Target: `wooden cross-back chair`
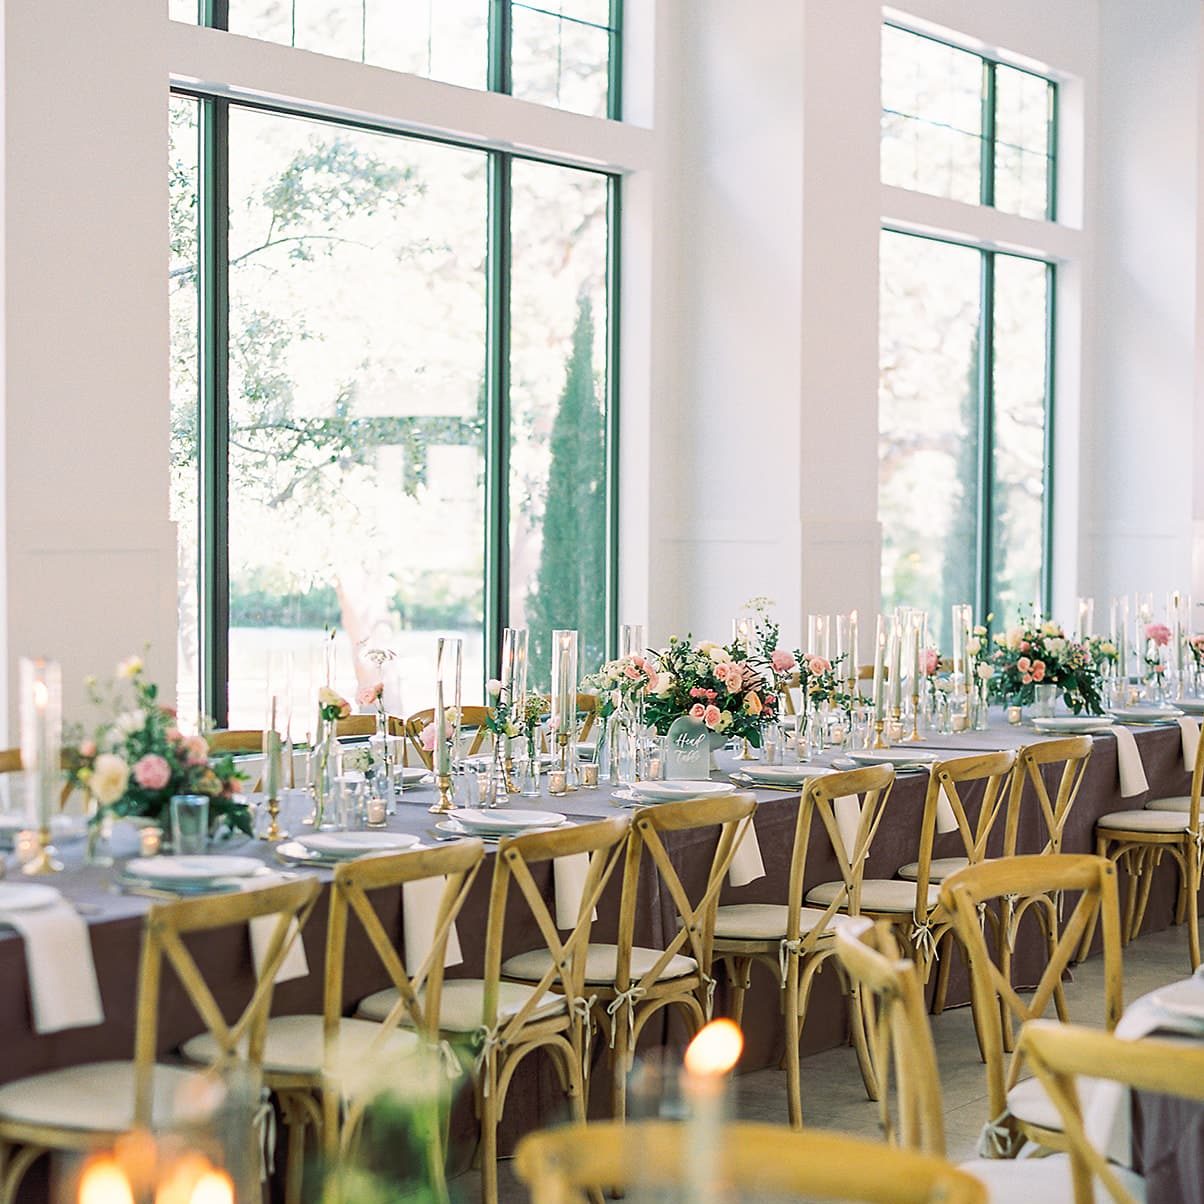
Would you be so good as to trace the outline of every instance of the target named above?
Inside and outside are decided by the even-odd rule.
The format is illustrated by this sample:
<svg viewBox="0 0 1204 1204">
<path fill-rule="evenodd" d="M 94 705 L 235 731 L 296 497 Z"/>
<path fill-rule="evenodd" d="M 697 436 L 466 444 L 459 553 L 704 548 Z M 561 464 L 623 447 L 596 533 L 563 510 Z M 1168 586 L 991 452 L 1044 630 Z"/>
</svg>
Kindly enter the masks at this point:
<svg viewBox="0 0 1204 1204">
<path fill-rule="evenodd" d="M 1189 795 L 1149 800 L 1144 808 L 1104 814 L 1096 823 L 1096 852 L 1126 869 L 1128 882 L 1121 937 L 1126 944 L 1139 932 L 1145 917 L 1154 876 L 1163 857 L 1169 854 L 1178 870 L 1179 888 L 1176 906 L 1176 923 L 1187 922 L 1189 959 L 1193 972 L 1200 964 L 1199 897 L 1204 856 L 1204 830 L 1201 812 L 1201 792 L 1204 781 L 1204 724 L 1201 729 Z M 1086 957 L 1094 933 L 1086 933 L 1080 956 Z"/>
<path fill-rule="evenodd" d="M 481 1193 L 486 1204 L 497 1201 L 497 1129 L 516 1068 L 527 1055 L 541 1049 L 550 1055 L 575 1119 L 585 1119 L 584 1070 L 589 1058 L 590 1002 L 584 995 L 585 961 L 594 910 L 620 859 L 629 824 L 623 816 L 574 827 L 502 839 L 495 859 L 486 932 L 483 978 L 447 980 L 443 985 L 439 1015 L 439 1038 L 469 1042 L 474 1056 L 474 1093 L 480 1125 Z M 589 857 L 576 923 L 563 940 L 530 867 L 561 857 Z M 544 942 L 545 969 L 530 983 L 504 982 L 502 962 L 507 923 L 507 907 L 514 903 L 533 921 Z M 399 992 L 394 987 L 361 1001 L 359 1015 L 379 1019 L 396 1010 Z"/>
<path fill-rule="evenodd" d="M 879 1108 L 882 1131 L 887 1140 L 939 1157 L 945 1156 L 944 1120 L 938 1067 L 924 996 L 924 989 L 914 962 L 902 955 L 894 927 L 860 917 L 848 920 L 837 929 L 834 943 L 839 965 L 864 994 L 868 1013 L 873 1017 L 868 1037 L 879 1079 Z M 889 1083 L 892 1067 L 896 1086 L 897 1127 L 891 1113 Z"/>
<path fill-rule="evenodd" d="M 302 1198 L 302 1179 L 307 1133 L 317 1133 L 328 1157 L 347 1150 L 356 1133 L 363 1107 L 381 1090 L 385 1073 L 425 1081 L 425 1066 L 415 1059 L 434 1045 L 447 937 L 484 856 L 481 841 L 464 841 L 446 847 L 357 860 L 336 867 L 330 894 L 322 1015 L 277 1016 L 267 1022 L 263 1057 L 264 1081 L 278 1099 L 288 1135 L 284 1198 L 292 1204 Z M 445 879 L 435 917 L 430 951 L 420 966 L 407 968 L 367 896 L 367 892 L 402 888 L 405 884 L 431 878 Z M 399 1004 L 378 1021 L 343 1017 L 343 991 L 349 913 L 354 915 L 399 996 Z M 436 1131 L 424 1133 L 433 1188 L 445 1195 L 442 1158 Z M 201 1062 L 211 1055 L 211 1040 L 204 1034 L 183 1046 L 185 1056 Z M 425 987 L 425 999 L 419 1002 L 416 993 Z M 399 1031 L 407 1023 L 412 1031 Z"/>
<path fill-rule="evenodd" d="M 815 1131 L 795 1132 L 773 1125 L 739 1122 L 723 1126 L 721 1150 L 714 1151 L 717 1172 L 723 1185 L 738 1185 L 743 1198 L 858 1201 L 867 1204 L 987 1204 L 987 1190 L 975 1179 L 942 1159 L 842 1135 Z M 660 1199 L 665 1189 L 677 1189 L 672 1195 L 694 1188 L 698 1153 L 689 1125 L 661 1120 L 626 1124 L 611 1122 L 572 1126 L 530 1134 L 519 1145 L 515 1163 L 518 1176 L 529 1187 L 533 1204 L 573 1204 L 610 1187 L 633 1193 L 646 1186 Z"/>
<path fill-rule="evenodd" d="M 893 766 L 885 765 L 812 777 L 802 792 L 797 816 L 785 904 L 763 903 L 721 905 L 716 911 L 713 946 L 714 962 L 727 961 L 732 984 L 731 1017 L 739 1024 L 753 963 L 764 965 L 780 985 L 786 1034 L 785 1053 L 789 1123 L 797 1129 L 802 1124 L 799 1044 L 815 975 L 835 952 L 834 931 L 837 914 L 858 915 L 865 860 L 895 779 Z M 842 875 L 843 885 L 823 908 L 804 906 L 804 882 L 814 823 L 817 817 Z M 869 1097 L 877 1098 L 878 1088 L 866 1047 L 859 989 L 846 989 L 850 1010 L 850 1028 Z M 835 810 L 853 805 L 859 809 L 852 849 L 846 849 Z"/>
<path fill-rule="evenodd" d="M 404 724 L 405 743 L 404 748 L 404 759 L 408 765 L 412 753 L 419 763 L 429 769 L 433 767 L 433 753 L 424 749 L 421 742 L 421 733 L 426 726 L 434 721 L 435 712 L 432 707 L 411 714 Z M 489 717 L 489 708 L 482 706 L 462 706 L 457 735 L 467 728 L 471 733 L 467 748 L 460 749 L 463 755 L 474 756 L 480 753 L 488 735 L 486 724 Z"/>
<path fill-rule="evenodd" d="M 1174 1042 L 1149 1038 L 1129 1042 L 1098 1030 L 1037 1020 L 1026 1025 L 1020 1040 L 1020 1052 L 1061 1116 L 1071 1167 L 1074 1204 L 1093 1204 L 1099 1197 L 1092 1184 L 1100 1184 L 1113 1204 L 1138 1204 L 1148 1197 L 1139 1175 L 1112 1163 L 1092 1145 L 1085 1130 L 1080 1090 L 1075 1080 L 1087 1078 L 1121 1082 L 1132 1089 L 1204 1102 L 1204 1048 L 1197 1043 Z"/>
<path fill-rule="evenodd" d="M 13 1204 L 25 1172 L 43 1153 L 108 1148 L 130 1129 L 165 1129 L 205 1123 L 206 1111 L 195 1111 L 199 1094 L 212 1101 L 212 1093 L 186 1090 L 204 1079 L 241 1063 L 256 1080 L 261 1073 L 267 1020 L 277 971 L 308 919 L 322 887 L 316 877 L 258 889 L 155 905 L 147 912 L 142 939 L 132 1060 L 85 1064 L 15 1080 L 0 1088 L 0 1202 Z M 184 938 L 276 916 L 254 984 L 235 1022 L 229 1023 Z M 211 1056 L 196 1070 L 157 1064 L 160 994 L 165 964 L 174 974 L 210 1038 Z"/>
<path fill-rule="evenodd" d="M 1057 1115 L 1037 1079 L 1019 1079 L 1023 1061 L 1018 1052 L 1006 1059 L 1004 1028 L 1043 1017 L 1053 1003 L 1061 1020 L 1068 1018 L 1061 984 L 1072 957 L 1094 917 L 1099 914 L 1103 937 L 1104 981 L 1102 1020 L 1109 1032 L 1117 1023 L 1123 1006 L 1121 950 L 1115 864 L 1096 856 L 1048 853 L 997 859 L 967 868 L 950 877 L 941 887 L 941 902 L 969 956 L 972 986 L 987 1077 L 989 1118 L 984 1141 L 996 1157 L 1013 1157 L 1025 1138 L 1053 1150 L 1066 1148 Z M 1043 965 L 1038 983 L 1027 1003 L 1000 968 L 988 944 L 982 916 L 988 905 L 1011 895 L 1042 898 L 1045 911 L 1054 913 L 1056 893 L 1072 891 L 1080 893 Z"/>
</svg>

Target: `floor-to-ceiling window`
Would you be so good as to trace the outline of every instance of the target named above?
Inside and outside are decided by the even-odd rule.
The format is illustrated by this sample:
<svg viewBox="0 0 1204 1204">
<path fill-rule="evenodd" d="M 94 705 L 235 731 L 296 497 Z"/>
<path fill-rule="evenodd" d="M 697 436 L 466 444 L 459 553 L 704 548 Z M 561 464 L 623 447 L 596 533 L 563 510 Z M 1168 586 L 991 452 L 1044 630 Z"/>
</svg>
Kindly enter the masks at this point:
<svg viewBox="0 0 1204 1204">
<path fill-rule="evenodd" d="M 380 675 L 363 653 L 378 646 L 393 654 L 385 673 L 390 709 L 409 712 L 432 701 L 435 634 L 464 638 L 465 701 L 479 701 L 484 678 L 495 673 L 499 632 L 508 623 L 531 627 L 533 681 L 546 679 L 547 634 L 556 626 L 581 630 L 583 667 L 593 668 L 612 636 L 616 559 L 613 537 L 615 396 L 613 280 L 619 181 L 603 172 L 261 104 L 247 105 L 199 90 L 173 94 L 170 111 L 173 509 L 179 532 L 180 703 L 234 726 L 260 727 L 268 683 L 302 707 L 325 670 L 324 633 L 332 631 L 337 683 L 346 690 Z M 618 103 L 607 84 L 617 46 L 617 8 L 595 3 L 517 4 L 389 5 L 230 0 L 228 11 L 201 13 L 232 31 L 518 94 L 523 55 L 559 65 L 534 100 L 604 114 Z M 425 25 L 393 19 L 402 9 Z M 480 57 L 479 80 L 466 66 Z M 602 91 L 585 104 L 587 85 Z"/>
<path fill-rule="evenodd" d="M 1050 533 L 1054 263 L 1038 254 L 1007 254 L 969 230 L 922 230 L 886 220 L 880 246 L 879 514 L 883 529 L 882 604 L 918 606 L 932 613 L 937 637 L 947 644 L 951 604 L 970 601 L 978 614 L 1011 619 L 1019 607 L 1047 602 Z M 889 185 L 1047 223 L 1055 219 L 1056 85 L 1047 79 L 889 24 L 883 28 L 882 180 Z"/>
</svg>

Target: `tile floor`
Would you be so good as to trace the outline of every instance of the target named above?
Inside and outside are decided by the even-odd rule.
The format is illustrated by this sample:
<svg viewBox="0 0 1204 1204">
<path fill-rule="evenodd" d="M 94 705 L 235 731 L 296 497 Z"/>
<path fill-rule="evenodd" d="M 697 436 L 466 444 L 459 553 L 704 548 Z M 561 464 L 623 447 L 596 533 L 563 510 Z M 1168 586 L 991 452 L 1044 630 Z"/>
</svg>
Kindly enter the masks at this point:
<svg viewBox="0 0 1204 1204">
<path fill-rule="evenodd" d="M 969 1008 L 961 1007 L 932 1018 L 945 1102 L 946 1136 L 950 1158 L 956 1161 L 974 1156 L 979 1131 L 986 1118 L 985 1072 L 978 1055 Z M 866 1099 L 852 1048 L 845 1046 L 807 1057 L 802 1064 L 803 1105 L 807 1125 L 836 1129 L 873 1139 L 878 1137 L 877 1105 Z M 1125 950 L 1124 999 L 1128 1001 L 1188 974 L 1185 929 L 1176 928 L 1139 938 Z M 786 1123 L 785 1073 L 774 1070 L 763 1070 L 736 1078 L 736 1108 L 741 1119 Z M 1097 1014 L 1103 975 L 1102 960 L 1097 957 L 1076 968 L 1066 991 L 1071 1015 L 1087 1023 Z M 525 1204 L 528 1196 L 513 1174 L 511 1162 L 503 1161 L 498 1168 L 501 1204 Z M 457 1178 L 452 1186 L 455 1198 L 466 1203 L 479 1199 L 478 1176 L 474 1172 Z"/>
</svg>

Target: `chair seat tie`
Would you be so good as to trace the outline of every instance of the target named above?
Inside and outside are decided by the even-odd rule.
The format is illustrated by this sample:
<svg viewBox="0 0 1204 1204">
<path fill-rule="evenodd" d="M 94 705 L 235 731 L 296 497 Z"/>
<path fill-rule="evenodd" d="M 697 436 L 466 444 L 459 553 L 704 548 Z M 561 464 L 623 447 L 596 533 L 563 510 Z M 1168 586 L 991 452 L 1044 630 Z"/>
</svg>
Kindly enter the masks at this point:
<svg viewBox="0 0 1204 1204">
<path fill-rule="evenodd" d="M 646 995 L 646 988 L 637 984 L 617 993 L 615 997 L 607 1006 L 606 1011 L 611 1020 L 610 1048 L 615 1048 L 619 1012 L 625 1007 L 627 1010 L 627 1019 L 629 1034 L 633 1041 L 635 1033 L 635 1007 L 637 1002 Z"/>
<path fill-rule="evenodd" d="M 786 990 L 789 960 L 790 956 L 801 956 L 803 941 L 801 937 L 796 939 L 783 938 L 779 944 L 779 966 L 782 991 Z"/>
<path fill-rule="evenodd" d="M 940 959 L 934 932 L 934 927 L 930 920 L 926 920 L 913 923 L 911 930 L 911 940 L 922 960 L 928 964 Z"/>
<path fill-rule="evenodd" d="M 583 1041 L 582 1064 L 583 1078 L 588 1081 L 592 1060 L 593 1020 L 593 1009 L 598 1002 L 597 994 L 587 997 L 581 996 L 569 998 L 570 1015 L 580 1019 L 583 1024 Z"/>
<path fill-rule="evenodd" d="M 261 1182 L 267 1182 L 270 1176 L 275 1173 L 275 1155 L 277 1140 L 277 1121 L 270 1088 L 264 1087 L 261 1091 L 260 1102 L 252 1117 L 252 1126 L 257 1135 L 257 1142 L 259 1149 Z"/>
<path fill-rule="evenodd" d="M 705 990 L 705 1016 L 708 1024 L 713 1017 L 714 997 L 718 980 L 703 971 L 701 975 Z"/>
<path fill-rule="evenodd" d="M 444 1039 L 439 1041 L 436 1050 L 437 1055 L 446 1075 L 449 1080 L 453 1081 L 460 1077 L 463 1072 L 463 1066 L 448 1040 Z"/>
<path fill-rule="evenodd" d="M 500 1033 L 501 1025 L 491 1028 L 483 1025 L 474 1032 L 474 1039 L 481 1044 L 474 1061 L 474 1069 L 477 1074 L 483 1076 L 482 1091 L 484 1096 L 490 1096 L 490 1085 L 492 1076 L 488 1073 L 490 1062 L 494 1053 L 503 1043 Z"/>
<path fill-rule="evenodd" d="M 980 1157 L 991 1159 L 1010 1159 L 1015 1157 L 1024 1140 L 1009 1123 L 1011 1114 L 1006 1108 L 999 1116 L 985 1124 L 980 1134 L 978 1146 L 978 1153 Z"/>
</svg>

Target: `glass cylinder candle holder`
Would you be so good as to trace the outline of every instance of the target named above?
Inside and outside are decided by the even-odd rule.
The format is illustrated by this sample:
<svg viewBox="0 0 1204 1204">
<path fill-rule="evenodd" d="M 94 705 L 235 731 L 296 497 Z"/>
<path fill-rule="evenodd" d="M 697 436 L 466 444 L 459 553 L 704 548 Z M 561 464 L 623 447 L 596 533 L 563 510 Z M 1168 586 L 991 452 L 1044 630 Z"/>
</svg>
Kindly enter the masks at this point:
<svg viewBox="0 0 1204 1204">
<path fill-rule="evenodd" d="M 22 658 L 20 662 L 20 716 L 21 758 L 27 784 L 27 798 L 32 801 L 34 812 L 32 818 L 39 832 L 40 853 L 23 867 L 26 874 L 54 873 L 62 868 L 50 843 L 50 825 L 61 791 L 62 767 L 62 708 L 61 667 L 57 662 L 42 658 Z"/>
<path fill-rule="evenodd" d="M 646 649 L 644 626 L 640 624 L 622 624 L 620 630 L 619 654 L 622 659 L 637 656 L 644 656 Z"/>
<path fill-rule="evenodd" d="M 575 738 L 578 659 L 578 632 L 574 630 L 555 630 L 553 634 L 552 661 L 551 728 L 555 736 L 557 757 L 562 769 L 567 769 L 568 752 Z"/>
<path fill-rule="evenodd" d="M 807 622 L 807 646 L 806 651 L 812 655 L 821 657 L 826 660 L 831 660 L 831 631 L 832 621 L 830 615 L 820 614 L 809 614 Z"/>
<path fill-rule="evenodd" d="M 436 718 L 436 759 L 440 756 L 441 747 L 446 749 L 443 768 L 435 764 L 436 773 L 451 771 L 452 763 L 458 761 L 459 755 L 462 706 L 462 676 L 463 640 L 458 637 L 438 637 L 436 648 L 436 678 L 437 710 L 443 713 Z"/>
<path fill-rule="evenodd" d="M 525 697 L 527 689 L 529 632 L 526 628 L 508 628 L 503 633 L 501 674 L 500 679 L 502 686 L 502 698 L 512 705 L 517 705 Z"/>
</svg>

